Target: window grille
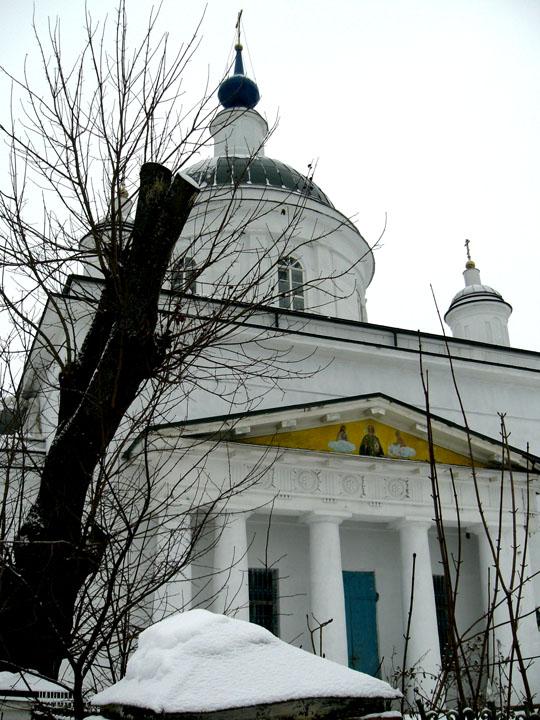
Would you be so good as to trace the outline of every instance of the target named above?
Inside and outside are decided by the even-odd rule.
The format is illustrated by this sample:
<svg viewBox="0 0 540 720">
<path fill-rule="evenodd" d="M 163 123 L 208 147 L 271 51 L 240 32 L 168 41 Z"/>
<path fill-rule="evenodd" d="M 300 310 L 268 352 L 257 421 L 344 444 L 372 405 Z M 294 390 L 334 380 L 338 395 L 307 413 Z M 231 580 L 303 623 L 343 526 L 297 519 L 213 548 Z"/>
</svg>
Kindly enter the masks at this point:
<svg viewBox="0 0 540 720">
<path fill-rule="evenodd" d="M 196 267 L 194 259 L 188 256 L 184 256 L 177 260 L 173 268 L 171 278 L 171 287 L 173 291 L 196 294 Z"/>
<path fill-rule="evenodd" d="M 250 622 L 261 625 L 278 637 L 279 632 L 279 606 L 278 583 L 278 573 L 277 569 L 256 568 L 249 568 L 249 606 Z"/>
<path fill-rule="evenodd" d="M 433 581 L 437 623 L 441 660 L 444 666 L 448 666 L 449 661 L 450 641 L 450 625 L 448 601 L 447 584 L 444 575 L 433 575 Z"/>
<path fill-rule="evenodd" d="M 304 295 L 304 272 L 302 266 L 299 261 L 292 257 L 279 259 L 278 268 L 278 281 L 279 307 L 286 309 L 301 310 L 305 310 Z"/>
</svg>

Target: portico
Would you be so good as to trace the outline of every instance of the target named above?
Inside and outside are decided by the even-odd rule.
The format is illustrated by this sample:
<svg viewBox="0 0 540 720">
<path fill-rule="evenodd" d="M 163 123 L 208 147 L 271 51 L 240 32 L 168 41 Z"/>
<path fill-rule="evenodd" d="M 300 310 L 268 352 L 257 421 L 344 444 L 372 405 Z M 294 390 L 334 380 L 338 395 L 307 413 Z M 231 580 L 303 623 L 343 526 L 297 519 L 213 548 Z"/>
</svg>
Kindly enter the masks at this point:
<svg viewBox="0 0 540 720">
<path fill-rule="evenodd" d="M 391 662 L 401 666 L 403 658 L 403 640 L 412 591 L 412 557 L 416 554 L 413 607 L 406 665 L 421 668 L 428 674 L 436 675 L 440 662 L 439 639 L 433 581 L 433 575 L 440 573 L 438 550 L 432 524 L 426 520 L 401 520 L 372 522 L 368 517 L 356 518 L 353 513 L 333 511 L 294 514 L 274 512 L 272 517 L 260 511 L 235 521 L 236 535 L 222 532 L 215 550 L 214 558 L 237 558 L 241 547 L 247 547 L 246 556 L 233 567 L 224 567 L 216 576 L 216 580 L 224 574 L 229 580 L 217 589 L 212 609 L 228 604 L 236 617 L 249 618 L 249 589 L 245 581 L 251 569 L 265 569 L 275 572 L 278 589 L 275 611 L 279 618 L 279 636 L 311 649 L 309 630 L 332 619 L 323 630 L 322 648 L 326 657 L 346 665 L 350 662 L 351 623 L 355 620 L 346 610 L 344 574 L 373 577 L 376 598 L 362 598 L 361 617 L 371 609 L 376 620 L 375 647 L 364 647 L 363 651 L 369 654 L 376 652 L 379 665 L 384 664 L 384 672 L 389 673 Z M 471 540 L 463 561 L 465 575 L 478 576 L 477 544 Z M 319 633 L 315 632 L 313 641 L 319 651 Z M 478 585 L 471 589 L 471 598 L 481 590 Z M 234 609 L 230 598 L 235 597 Z"/>
<path fill-rule="evenodd" d="M 342 401 L 338 417 L 335 405 L 288 413 L 286 409 L 247 419 L 237 435 L 224 428 L 222 441 L 206 456 L 200 426 L 192 427 L 198 438 L 189 461 L 196 466 L 196 452 L 205 458 L 205 469 L 218 491 L 244 478 L 255 478 L 214 517 L 214 541 L 207 553 L 193 564 L 193 595 L 199 605 L 243 619 L 269 622 L 282 639 L 323 654 L 329 659 L 387 678 L 404 666 L 421 671 L 426 692 L 430 690 L 441 668 L 448 631 L 448 607 L 434 517 L 430 465 L 423 458 L 425 418 L 420 411 L 405 410 L 388 398 Z M 462 451 L 467 441 L 460 429 L 434 419 L 432 431 L 439 459 L 437 470 L 448 553 L 460 566 L 455 614 L 459 629 L 473 628 L 471 637 L 485 625 L 491 551 L 480 521 L 478 496 L 488 523 L 496 526 L 500 506 L 499 470 L 489 466 L 498 450 L 496 441 L 472 437 L 476 481 Z M 369 432 L 385 450 L 385 456 L 360 455 L 362 431 Z M 526 459 L 513 451 L 514 482 L 524 484 Z M 494 642 L 497 648 L 508 647 L 507 627 L 501 618 Z M 511 559 L 510 538 L 503 533 L 501 546 Z M 532 586 L 528 583 L 526 603 L 533 606 Z M 333 424 L 329 430 L 319 430 L 321 421 Z M 459 519 L 455 509 L 454 496 L 458 499 Z M 277 433 L 268 433 L 278 421 Z M 314 445 L 323 436 L 321 450 Z M 518 526 L 525 518 L 516 516 Z M 353 446 L 357 452 L 343 452 Z"/>
</svg>

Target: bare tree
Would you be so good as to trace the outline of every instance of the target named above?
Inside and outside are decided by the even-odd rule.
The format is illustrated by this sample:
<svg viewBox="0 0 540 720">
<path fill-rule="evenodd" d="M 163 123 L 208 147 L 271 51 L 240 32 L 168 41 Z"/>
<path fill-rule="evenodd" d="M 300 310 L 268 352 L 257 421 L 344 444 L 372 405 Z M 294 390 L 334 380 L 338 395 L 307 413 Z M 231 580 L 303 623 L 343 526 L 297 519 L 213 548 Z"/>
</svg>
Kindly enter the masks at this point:
<svg viewBox="0 0 540 720">
<path fill-rule="evenodd" d="M 222 510 L 229 498 L 260 477 L 272 459 L 263 460 L 246 478 L 230 478 L 218 485 L 204 474 L 204 455 L 209 443 L 160 433 L 159 426 L 200 387 L 225 399 L 230 409 L 250 407 L 281 380 L 304 372 L 288 343 L 269 347 L 264 340 L 280 331 L 257 322 L 257 313 L 278 301 L 277 269 L 281 261 L 322 237 L 314 232 L 307 238 L 300 232 L 307 192 L 291 192 L 281 230 L 266 244 L 246 246 L 246 229 L 276 210 L 263 199 L 243 204 L 239 177 L 226 189 L 199 195 L 198 185 L 180 171 L 198 153 L 215 110 L 208 87 L 202 100 L 187 108 L 180 106 L 182 78 L 197 46 L 197 35 L 171 55 L 167 37 L 156 38 L 156 16 L 151 16 L 142 42 L 130 49 L 123 1 L 112 27 L 112 50 L 108 52 L 109 29 L 86 17 L 86 42 L 74 62 L 63 57 L 58 27 L 51 24 L 46 42 L 36 33 L 43 77 L 41 85 L 12 77 L 14 97 L 22 97 L 22 106 L 1 129 L 10 144 L 10 189 L 0 194 L 2 284 L 0 306 L 8 331 L 0 349 L 3 394 L 14 399 L 3 408 L 3 469 L 5 480 L 1 511 L 0 662 L 5 669 L 31 668 L 55 678 L 65 658 L 71 667 L 78 715 L 82 715 L 83 679 L 89 675 L 120 676 L 135 634 L 154 614 L 158 594 L 194 559 L 198 541 L 209 532 L 209 520 Z M 198 231 L 178 249 L 176 244 L 189 215 Z M 212 275 L 202 297 L 193 292 L 193 285 Z M 249 259 L 240 277 L 232 271 L 247 252 Z M 247 382 L 255 376 L 259 381 L 258 394 L 248 393 Z M 163 612 L 184 604 L 180 597 Z M 74 274 L 82 262 L 86 278 Z M 338 280 L 344 269 L 328 273 Z M 225 423 L 230 433 L 238 419 Z M 317 286 L 320 276 L 305 286 Z"/>
<path fill-rule="evenodd" d="M 434 716 L 457 705 L 479 715 L 488 704 L 495 707 L 507 717 L 518 706 L 532 712 L 536 699 L 531 686 L 530 676 L 532 665 L 539 659 L 525 653 L 523 640 L 527 632 L 525 627 L 535 610 L 524 599 L 530 593 L 535 575 L 530 568 L 529 537 L 532 506 L 533 457 L 528 450 L 519 453 L 526 462 L 525 466 L 515 467 L 504 414 L 500 414 L 500 454 L 497 475 L 489 492 L 481 482 L 478 464 L 475 458 L 472 433 L 456 376 L 452 354 L 447 343 L 446 347 L 452 381 L 460 409 L 466 436 L 470 466 L 470 482 L 473 489 L 476 507 L 478 537 L 486 552 L 485 562 L 490 566 L 488 577 L 482 576 L 484 612 L 464 628 L 458 621 L 458 608 L 462 591 L 463 539 L 470 534 L 463 521 L 457 485 L 453 471 L 449 472 L 449 487 L 445 488 L 435 456 L 434 429 L 430 406 L 429 375 L 423 364 L 420 345 L 420 368 L 427 418 L 431 491 L 438 548 L 448 615 L 446 646 L 441 648 L 442 664 L 433 684 L 433 691 L 428 695 L 421 689 L 422 660 L 414 667 L 407 667 L 407 629 L 403 667 L 400 671 L 403 691 L 412 682 L 422 717 L 426 718 L 426 705 Z M 407 616 L 410 622 L 414 601 L 413 594 Z M 443 494 L 453 499 L 450 506 L 442 500 Z M 451 548 L 450 535 L 456 538 L 455 549 Z M 494 497 L 498 506 L 495 520 L 493 509 Z"/>
</svg>

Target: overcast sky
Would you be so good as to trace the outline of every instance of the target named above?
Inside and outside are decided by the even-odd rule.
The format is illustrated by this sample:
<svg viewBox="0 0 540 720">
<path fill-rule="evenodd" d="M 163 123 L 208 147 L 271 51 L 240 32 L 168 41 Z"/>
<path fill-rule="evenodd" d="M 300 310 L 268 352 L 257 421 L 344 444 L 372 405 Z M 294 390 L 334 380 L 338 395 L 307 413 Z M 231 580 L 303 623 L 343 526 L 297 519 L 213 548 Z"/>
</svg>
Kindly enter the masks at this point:
<svg viewBox="0 0 540 720">
<path fill-rule="evenodd" d="M 242 7 L 248 72 L 258 83 L 262 97 L 258 109 L 271 123 L 279 117 L 279 125 L 266 152 L 305 173 L 309 162 L 317 161 L 316 180 L 339 210 L 353 217 L 362 235 L 374 243 L 388 215 L 388 226 L 380 248 L 375 252 L 376 272 L 367 294 L 369 321 L 434 332 L 440 331 L 429 285 L 433 285 L 442 314 L 463 283 L 466 238 L 471 239 L 471 251 L 485 283 L 497 289 L 514 308 L 509 333 L 514 346 L 539 350 L 540 269 L 540 1 L 531 0 L 274 0 L 164 0 L 162 26 L 178 44 L 187 39 L 206 8 L 199 47 L 184 89 L 196 99 L 208 73 L 215 83 L 230 62 L 237 11 Z M 26 54 L 34 53 L 31 25 L 34 4 L 38 25 L 48 16 L 60 15 L 66 46 L 76 47 L 83 23 L 84 0 L 3 0 L 0 61 L 17 72 Z M 136 29 L 151 8 L 150 2 L 128 0 L 130 24 Z M 111 0 L 87 0 L 96 18 L 115 7 Z"/>
</svg>

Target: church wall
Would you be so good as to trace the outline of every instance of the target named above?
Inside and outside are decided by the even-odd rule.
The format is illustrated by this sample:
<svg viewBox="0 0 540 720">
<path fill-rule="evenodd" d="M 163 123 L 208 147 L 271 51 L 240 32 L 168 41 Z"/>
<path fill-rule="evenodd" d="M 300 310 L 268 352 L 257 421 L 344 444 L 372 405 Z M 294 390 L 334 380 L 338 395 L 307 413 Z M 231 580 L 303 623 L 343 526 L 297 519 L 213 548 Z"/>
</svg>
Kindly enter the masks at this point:
<svg viewBox="0 0 540 720">
<path fill-rule="evenodd" d="M 419 371 L 419 358 L 416 352 L 418 341 L 414 336 L 383 328 L 349 324 L 330 323 L 321 320 L 279 314 L 279 326 L 296 331 L 268 342 L 265 346 L 281 347 L 285 352 L 281 363 L 277 360 L 275 370 L 267 366 L 250 378 L 244 377 L 246 388 L 239 387 L 239 377 L 232 376 L 228 387 L 236 396 L 237 405 L 231 408 L 224 392 L 197 390 L 190 395 L 190 418 L 217 415 L 237 410 L 252 397 L 263 394 L 257 408 L 282 405 L 284 397 L 289 404 L 368 393 L 380 392 L 420 407 L 424 406 Z M 471 358 L 474 362 L 455 359 L 454 366 L 458 383 L 471 427 L 493 437 L 499 437 L 499 412 L 505 412 L 512 443 L 524 448 L 529 441 L 533 452 L 540 452 L 540 358 L 535 354 L 522 354 L 498 348 L 454 343 L 450 344 L 454 358 Z M 440 356 L 424 355 L 424 365 L 430 372 L 430 401 L 432 411 L 460 424 L 462 420 L 442 340 L 429 337 L 422 340 L 424 353 L 436 353 Z M 49 433 L 55 426 L 55 393 L 50 391 L 57 381 L 57 370 L 53 368 L 39 390 L 44 398 L 43 421 Z M 85 307 L 70 309 L 70 314 L 79 317 L 75 330 L 81 341 L 89 322 Z M 182 421 L 186 416 L 185 405 L 180 401 L 168 419 Z M 254 320 L 260 324 L 274 324 L 275 316 L 261 312 Z M 237 336 L 239 345 L 255 333 L 247 329 Z M 261 348 L 247 342 L 246 348 L 250 355 L 262 352 Z M 531 370 L 484 363 L 488 360 L 492 363 L 530 366 Z M 272 375 L 283 375 L 276 389 Z"/>
<path fill-rule="evenodd" d="M 446 315 L 446 321 L 451 328 L 453 336 L 490 343 L 509 345 L 508 320 L 511 311 L 507 304 L 491 302 L 466 303 L 453 309 Z"/>
<path fill-rule="evenodd" d="M 215 593 L 214 572 L 214 554 L 213 549 L 215 542 L 215 536 L 214 527 L 209 524 L 205 532 L 202 533 L 195 547 L 195 560 L 191 563 L 192 581 L 192 603 L 193 607 L 199 607 L 209 609 L 214 609 L 213 606 L 216 601 Z M 221 612 L 216 606 L 215 611 Z"/>
<path fill-rule="evenodd" d="M 461 558 L 460 575 L 456 608 L 456 618 L 459 630 L 464 632 L 475 624 L 478 631 L 483 629 L 484 623 L 481 619 L 484 613 L 482 605 L 482 596 L 480 582 L 480 569 L 478 555 L 478 544 L 476 536 L 472 533 L 462 532 L 461 541 L 461 556 L 459 548 L 458 535 L 455 530 L 447 527 L 446 532 L 447 547 L 450 559 L 450 571 L 454 583 L 456 575 L 454 562 Z M 444 571 L 442 566 L 440 548 L 434 527 L 429 534 L 432 569 L 433 575 L 442 575 Z"/>
<path fill-rule="evenodd" d="M 418 356 L 384 348 L 340 347 L 334 343 L 333 347 L 316 347 L 312 344 L 297 346 L 287 353 L 286 359 L 289 364 L 289 378 L 279 381 L 279 387 L 264 395 L 259 407 L 270 407 L 282 405 L 285 396 L 287 405 L 380 392 L 420 408 L 425 407 L 420 378 Z M 506 413 L 507 429 L 512 432 L 510 443 L 524 448 L 529 441 L 531 452 L 540 452 L 540 374 L 477 364 L 466 364 L 456 361 L 455 368 L 457 382 L 471 428 L 495 438 L 500 434 L 499 412 Z M 443 358 L 425 358 L 424 365 L 430 373 L 430 403 L 432 412 L 462 425 L 463 421 L 447 360 Z M 199 395 L 193 395 L 191 409 L 194 416 L 226 413 L 230 407 L 214 394 L 203 398 Z M 270 386 L 263 378 L 250 381 L 252 396 L 263 394 Z M 285 338 L 279 342 L 285 347 L 289 339 Z M 295 369 L 301 370 L 301 376 L 295 378 Z"/>
<path fill-rule="evenodd" d="M 214 188 L 201 197 L 199 211 L 192 214 L 178 242 L 175 254 L 188 251 L 202 267 L 210 248 L 214 248 L 212 257 L 219 257 L 219 248 L 226 248 L 222 260 L 210 263 L 198 279 L 201 290 L 210 296 L 219 297 L 223 292 L 220 288 L 226 276 L 228 286 L 251 276 L 258 279 L 257 299 L 275 295 L 277 256 L 291 256 L 300 261 L 304 270 L 306 283 L 305 298 L 307 311 L 354 320 L 360 320 L 357 292 L 364 302 L 365 292 L 373 274 L 373 259 L 368 245 L 343 215 L 331 208 L 314 202 L 299 194 L 267 188 L 261 200 L 260 190 L 242 186 L 235 197 L 224 187 Z M 271 259 L 271 272 L 265 273 L 264 263 Z M 360 254 L 363 258 L 351 268 L 351 260 Z M 227 208 L 227 222 L 223 230 L 220 225 Z M 218 228 L 221 232 L 217 244 L 215 232 Z M 193 237 L 200 239 L 194 244 Z"/>
<path fill-rule="evenodd" d="M 309 613 L 309 531 L 308 526 L 298 521 L 277 516 L 273 517 L 270 523 L 268 549 L 265 548 L 269 524 L 268 516 L 248 520 L 248 559 L 250 568 L 260 568 L 265 566 L 266 554 L 268 567 L 277 569 L 279 580 L 279 616 L 280 638 L 300 647 L 307 649 L 311 647 L 305 616 Z"/>
</svg>

